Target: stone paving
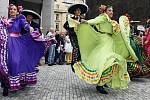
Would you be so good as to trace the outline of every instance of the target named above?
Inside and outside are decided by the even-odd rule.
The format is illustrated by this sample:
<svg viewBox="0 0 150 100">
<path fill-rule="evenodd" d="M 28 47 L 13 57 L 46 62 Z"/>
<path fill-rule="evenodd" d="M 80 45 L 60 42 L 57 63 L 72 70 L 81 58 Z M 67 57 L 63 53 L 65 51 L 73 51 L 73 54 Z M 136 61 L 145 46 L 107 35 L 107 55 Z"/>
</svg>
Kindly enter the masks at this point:
<svg viewBox="0 0 150 100">
<path fill-rule="evenodd" d="M 26 88 L 15 93 L 10 93 L 8 97 L 3 97 L 2 94 L 1 94 L 0 95 L 0 100 L 150 100 L 150 78 L 146 78 L 134 79 L 131 83 L 130 81 L 129 88 L 126 90 L 118 90 L 108 89 L 106 90 L 110 93 L 107 95 L 101 94 L 96 91 L 95 86 L 96 85 L 90 85 L 86 83 L 82 80 L 77 77 L 71 70 L 71 67 L 68 65 L 60 65 L 48 66 L 44 65 L 39 67 L 40 71 L 37 75 L 38 77 L 38 83 L 34 86 L 27 86 Z M 2 89 L 0 87 L 0 93 L 1 93 L 2 93 Z"/>
</svg>

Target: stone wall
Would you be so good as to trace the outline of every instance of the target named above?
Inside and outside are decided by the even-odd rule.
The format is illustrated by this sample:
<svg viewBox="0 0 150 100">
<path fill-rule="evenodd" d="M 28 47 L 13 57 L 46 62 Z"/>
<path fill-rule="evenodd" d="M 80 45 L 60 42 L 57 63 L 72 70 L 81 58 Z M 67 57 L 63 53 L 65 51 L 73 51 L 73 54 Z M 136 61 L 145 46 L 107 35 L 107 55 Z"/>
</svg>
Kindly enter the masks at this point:
<svg viewBox="0 0 150 100">
<path fill-rule="evenodd" d="M 9 4 L 9 0 L 0 0 L 0 16 L 6 16 L 7 18 L 8 14 L 8 9 L 7 8 Z"/>
</svg>

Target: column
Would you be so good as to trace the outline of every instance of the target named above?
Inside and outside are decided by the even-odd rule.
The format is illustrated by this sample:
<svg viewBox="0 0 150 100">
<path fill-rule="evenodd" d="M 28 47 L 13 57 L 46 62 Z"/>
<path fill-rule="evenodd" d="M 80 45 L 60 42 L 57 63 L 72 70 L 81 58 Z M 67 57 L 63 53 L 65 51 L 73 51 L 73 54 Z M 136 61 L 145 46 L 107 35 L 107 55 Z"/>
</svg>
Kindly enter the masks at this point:
<svg viewBox="0 0 150 100">
<path fill-rule="evenodd" d="M 43 29 L 43 33 L 46 33 L 50 27 L 54 27 L 54 0 L 43 0 L 42 12 L 41 13 L 42 21 L 41 19 L 42 23 L 41 21 Z"/>
<path fill-rule="evenodd" d="M 0 9 L 0 17 L 3 16 L 9 17 L 8 16 L 8 10 L 9 0 L 0 0 L 0 6 L 1 4 Z"/>
</svg>

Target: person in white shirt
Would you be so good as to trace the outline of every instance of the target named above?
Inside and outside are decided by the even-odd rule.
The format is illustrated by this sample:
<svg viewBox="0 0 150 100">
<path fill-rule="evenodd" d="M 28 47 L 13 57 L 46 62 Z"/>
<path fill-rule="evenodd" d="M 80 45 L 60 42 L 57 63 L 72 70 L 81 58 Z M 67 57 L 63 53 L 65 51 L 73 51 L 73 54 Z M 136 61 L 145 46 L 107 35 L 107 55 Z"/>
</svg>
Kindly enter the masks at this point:
<svg viewBox="0 0 150 100">
<path fill-rule="evenodd" d="M 48 66 L 52 66 L 54 64 L 55 54 L 55 50 L 56 44 L 55 43 L 51 45 L 48 49 Z M 46 36 L 49 37 L 50 37 L 55 40 L 55 34 L 56 36 L 55 29 L 54 28 L 50 28 L 49 31 Z"/>
<path fill-rule="evenodd" d="M 65 48 L 64 46 L 65 50 L 66 56 L 65 54 L 66 62 L 67 64 L 71 64 L 72 58 L 72 53 L 73 47 L 72 47 L 70 39 L 68 34 L 66 34 L 65 41 Z"/>
</svg>

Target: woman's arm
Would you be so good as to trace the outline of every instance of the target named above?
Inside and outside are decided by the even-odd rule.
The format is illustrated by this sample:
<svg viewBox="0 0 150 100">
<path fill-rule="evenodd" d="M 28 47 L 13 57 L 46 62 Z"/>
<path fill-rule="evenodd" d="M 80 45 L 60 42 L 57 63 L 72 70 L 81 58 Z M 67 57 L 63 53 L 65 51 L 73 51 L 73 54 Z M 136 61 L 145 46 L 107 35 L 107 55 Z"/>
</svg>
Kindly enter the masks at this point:
<svg viewBox="0 0 150 100">
<path fill-rule="evenodd" d="M 88 20 L 87 23 L 93 25 L 103 23 L 105 20 L 106 19 L 104 15 L 100 15 L 96 17 L 96 18 Z"/>
<path fill-rule="evenodd" d="M 29 32 L 33 32 L 34 30 L 27 21 L 25 16 L 21 14 L 19 16 L 18 14 L 19 21 L 20 19 L 20 24 L 21 28 L 22 28 L 27 31 Z"/>
<path fill-rule="evenodd" d="M 25 20 L 27 19 L 21 19 L 20 22 L 21 28 L 23 28 L 27 31 L 30 31 L 30 26 L 31 28 L 30 24 Z"/>
</svg>

